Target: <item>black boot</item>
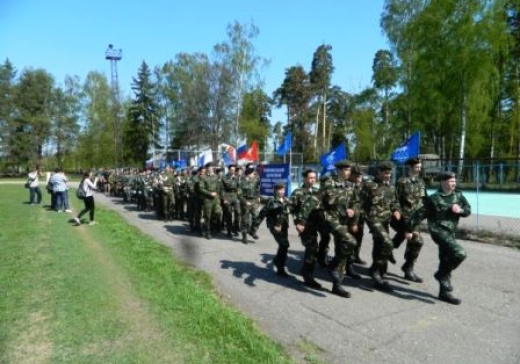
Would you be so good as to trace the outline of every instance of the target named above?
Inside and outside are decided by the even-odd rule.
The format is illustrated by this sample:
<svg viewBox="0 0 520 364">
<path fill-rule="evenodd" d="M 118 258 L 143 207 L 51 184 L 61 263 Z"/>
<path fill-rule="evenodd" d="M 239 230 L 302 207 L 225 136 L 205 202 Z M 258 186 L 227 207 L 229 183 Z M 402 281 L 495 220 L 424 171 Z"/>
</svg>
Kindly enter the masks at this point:
<svg viewBox="0 0 520 364">
<path fill-rule="evenodd" d="M 366 263 L 365 261 L 360 258 L 360 252 L 361 246 L 362 245 L 358 244 L 355 249 L 354 260 L 353 262 L 356 264 L 363 265 L 367 264 Z"/>
<path fill-rule="evenodd" d="M 456 298 L 454 297 L 451 292 L 444 290 L 441 285 L 439 296 L 439 299 L 442 301 L 455 305 L 460 305 L 462 301 L 460 300 L 462 299 Z"/>
<path fill-rule="evenodd" d="M 340 273 L 337 262 L 336 264 L 334 258 L 333 261 L 329 267 L 333 285 L 332 288 L 332 293 L 344 298 L 350 298 L 351 294 L 343 288 L 341 284 L 342 276 Z"/>
<path fill-rule="evenodd" d="M 206 230 L 204 235 L 206 239 L 211 240 L 212 238 L 211 234 L 209 230 Z"/>
<path fill-rule="evenodd" d="M 371 276 L 374 282 L 374 286 L 375 288 L 385 292 L 392 292 L 393 288 L 387 282 L 383 280 L 380 273 L 380 269 L 378 267 L 372 266 L 371 271 Z"/>
<path fill-rule="evenodd" d="M 361 275 L 356 272 L 353 263 L 348 262 L 347 261 L 345 274 L 350 277 L 354 279 L 358 280 L 362 278 Z"/>
<path fill-rule="evenodd" d="M 256 232 L 256 230 L 252 229 L 249 232 L 249 233 L 253 238 L 254 239 L 256 240 L 260 238 L 259 237 Z"/>
<path fill-rule="evenodd" d="M 321 284 L 316 281 L 313 276 L 314 267 L 313 263 L 304 262 L 301 272 L 302 273 L 302 277 L 304 281 L 304 285 L 310 288 L 319 290 L 322 288 Z"/>
<path fill-rule="evenodd" d="M 283 277 L 289 277 L 289 275 L 285 270 L 285 265 L 287 257 L 287 253 L 288 249 L 289 248 L 279 247 L 275 258 L 274 257 L 273 263 L 275 266 L 277 271 L 276 272 L 277 275 Z"/>
<path fill-rule="evenodd" d="M 443 274 L 439 271 L 434 274 L 434 278 L 438 281 L 442 290 L 446 292 L 452 292 L 453 288 L 450 281 L 450 274 L 446 274 L 446 273 Z"/>
<path fill-rule="evenodd" d="M 247 235 L 246 233 L 242 233 L 242 243 L 244 244 L 248 244 Z"/>
<path fill-rule="evenodd" d="M 401 268 L 404 273 L 404 278 L 407 280 L 418 283 L 422 283 L 423 279 L 417 275 L 414 271 L 413 266 L 413 262 L 406 262 Z"/>
</svg>

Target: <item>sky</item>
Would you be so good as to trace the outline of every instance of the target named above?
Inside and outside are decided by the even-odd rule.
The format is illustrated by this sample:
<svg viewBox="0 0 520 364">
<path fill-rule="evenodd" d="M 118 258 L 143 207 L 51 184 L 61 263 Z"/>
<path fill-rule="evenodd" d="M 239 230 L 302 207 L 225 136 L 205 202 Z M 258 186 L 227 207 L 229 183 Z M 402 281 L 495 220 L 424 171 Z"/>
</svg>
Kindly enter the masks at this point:
<svg viewBox="0 0 520 364">
<path fill-rule="evenodd" d="M 379 24 L 384 0 L 173 0 L 0 0 L 0 64 L 8 58 L 19 72 L 25 68 L 42 68 L 53 75 L 57 84 L 62 84 L 66 75 L 77 75 L 83 83 L 89 71 L 102 72 L 110 79 L 110 62 L 104 58 L 109 44 L 122 51 L 122 60 L 117 63 L 119 85 L 124 96 L 131 96 L 130 86 L 143 60 L 152 68 L 174 59 L 176 54 L 201 52 L 211 55 L 213 46 L 227 40 L 226 26 L 236 21 L 243 24 L 252 22 L 260 31 L 254 42 L 256 55 L 269 60 L 270 64 L 261 74 L 265 83 L 265 90 L 269 95 L 282 84 L 286 69 L 300 64 L 309 72 L 314 51 L 322 44 L 330 44 L 335 69 L 331 84 L 339 86 L 346 92 L 357 93 L 371 84 L 373 58 L 378 49 L 388 49 L 388 44 Z"/>
</svg>

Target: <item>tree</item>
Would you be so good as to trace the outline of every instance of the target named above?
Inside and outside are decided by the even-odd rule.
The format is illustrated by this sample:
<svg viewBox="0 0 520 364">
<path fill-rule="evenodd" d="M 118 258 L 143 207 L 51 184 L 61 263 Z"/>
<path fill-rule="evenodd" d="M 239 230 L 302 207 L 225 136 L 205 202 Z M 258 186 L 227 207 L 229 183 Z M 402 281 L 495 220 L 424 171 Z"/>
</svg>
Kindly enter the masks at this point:
<svg viewBox="0 0 520 364">
<path fill-rule="evenodd" d="M 313 148 L 308 148 L 312 144 L 312 135 L 309 120 L 312 120 L 309 107 L 311 96 L 311 91 L 309 77 L 301 65 L 297 65 L 289 68 L 285 72 L 285 77 L 281 86 L 274 93 L 273 97 L 275 104 L 279 107 L 286 104 L 287 110 L 287 117 L 286 132 L 290 130 L 293 134 L 293 151 L 303 153 L 303 157 L 304 161 L 315 161 L 315 152 Z"/>
<path fill-rule="evenodd" d="M 315 132 L 314 147 L 318 153 L 322 154 L 330 149 L 330 136 L 332 135 L 331 128 L 327 128 L 327 94 L 330 86 L 332 74 L 334 70 L 332 56 L 330 53 L 333 47 L 329 45 L 321 44 L 314 53 L 311 68 L 309 75 L 311 89 L 315 94 L 317 99 L 316 108 L 316 117 Z M 322 112 L 322 117 L 321 124 L 319 118 L 321 108 Z"/>
<path fill-rule="evenodd" d="M 79 79 L 76 77 L 66 76 L 64 83 L 64 87 L 58 87 L 53 90 L 53 96 L 51 104 L 51 127 L 52 143 L 55 149 L 56 162 L 59 167 L 64 167 L 65 157 L 72 154 L 77 143 L 77 137 L 80 129 L 79 125 L 80 109 L 80 90 Z"/>
<path fill-rule="evenodd" d="M 390 125 L 390 90 L 396 85 L 397 79 L 397 71 L 392 53 L 387 50 L 378 50 L 375 55 L 372 68 L 373 72 L 372 79 L 376 90 L 383 90 L 382 113 L 382 127 L 385 132 L 381 133 L 383 137 L 381 142 L 385 145 L 391 130 Z"/>
<path fill-rule="evenodd" d="M 16 71 L 12 63 L 7 58 L 4 63 L 0 67 L 0 148 L 0 154 L 7 158 L 6 164 L 16 165 L 12 159 L 13 151 L 10 144 L 13 121 L 15 114 L 14 101 L 13 103 L 14 95 L 14 91 L 16 76 Z"/>
<path fill-rule="evenodd" d="M 106 167 L 108 163 L 116 167 L 118 162 L 116 145 L 114 139 L 115 133 L 115 129 L 113 101 L 112 94 L 109 83 L 104 74 L 93 71 L 88 73 L 82 88 L 82 104 L 81 125 L 82 129 L 78 141 L 78 145 L 77 152 L 80 165 L 87 168 L 98 167 Z"/>
<path fill-rule="evenodd" d="M 52 76 L 43 69 L 24 69 L 15 87 L 13 102 L 16 109 L 16 114 L 9 132 L 12 151 L 17 164 L 24 164 L 28 163 L 33 164 L 39 163 L 43 155 L 43 150 L 45 143 L 49 141 L 51 129 L 50 114 L 50 108 L 54 83 Z"/>
<path fill-rule="evenodd" d="M 251 140 L 257 140 L 260 149 L 264 151 L 267 146 L 267 140 L 269 136 L 271 109 L 272 101 L 264 91 L 260 89 L 256 89 L 251 92 L 245 94 L 243 100 L 239 132 L 244 135 L 248 135 Z"/>
<path fill-rule="evenodd" d="M 134 93 L 134 98 L 129 111 L 129 121 L 128 128 L 125 132 L 125 143 L 132 148 L 126 148 L 130 154 L 128 157 L 133 164 L 143 164 L 148 158 L 148 151 L 152 150 L 152 157 L 155 157 L 155 150 L 161 148 L 161 118 L 158 100 L 157 99 L 157 84 L 153 82 L 151 70 L 145 61 L 143 61 L 138 71 L 137 77 L 133 78 L 132 89 Z"/>
</svg>

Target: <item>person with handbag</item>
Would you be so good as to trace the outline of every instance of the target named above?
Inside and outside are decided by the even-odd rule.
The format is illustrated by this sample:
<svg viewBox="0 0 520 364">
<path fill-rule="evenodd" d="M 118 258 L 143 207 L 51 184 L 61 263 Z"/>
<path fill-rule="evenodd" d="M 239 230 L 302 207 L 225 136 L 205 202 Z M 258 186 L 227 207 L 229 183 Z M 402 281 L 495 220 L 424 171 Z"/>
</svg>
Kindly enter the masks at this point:
<svg viewBox="0 0 520 364">
<path fill-rule="evenodd" d="M 39 178 L 43 176 L 40 169 L 40 165 L 36 165 L 34 170 L 28 174 L 28 180 L 24 186 L 29 189 L 29 202 L 32 207 L 35 204 L 41 204 L 42 198 L 42 194 L 39 185 Z"/>
<path fill-rule="evenodd" d="M 95 225 L 96 223 L 94 217 L 95 208 L 94 197 L 94 192 L 97 188 L 98 182 L 98 176 L 92 181 L 93 173 L 90 171 L 84 173 L 84 175 L 77 189 L 82 189 L 84 193 L 83 201 L 85 206 L 83 210 L 74 218 L 75 223 L 77 226 L 81 225 L 81 217 L 88 212 L 89 214 L 89 225 Z"/>
</svg>

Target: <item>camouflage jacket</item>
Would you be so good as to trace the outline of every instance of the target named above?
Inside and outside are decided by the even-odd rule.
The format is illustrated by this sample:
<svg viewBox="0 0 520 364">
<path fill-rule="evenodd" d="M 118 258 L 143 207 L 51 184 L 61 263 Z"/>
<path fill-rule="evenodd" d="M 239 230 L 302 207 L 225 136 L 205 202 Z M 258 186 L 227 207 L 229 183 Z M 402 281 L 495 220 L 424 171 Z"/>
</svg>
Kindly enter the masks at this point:
<svg viewBox="0 0 520 364">
<path fill-rule="evenodd" d="M 402 217 L 406 220 L 408 220 L 413 212 L 419 209 L 424 205 L 427 195 L 426 187 L 424 181 L 420 177 L 412 178 L 407 176 L 403 176 L 397 181 L 396 188 L 396 193 L 400 206 Z"/>
<path fill-rule="evenodd" d="M 400 207 L 397 198 L 395 186 L 389 183 L 384 183 L 377 178 L 372 181 L 366 182 L 363 186 L 361 193 L 362 205 L 367 221 L 376 222 L 376 221 L 385 222 L 390 222 L 393 211 L 400 211 Z"/>
<path fill-rule="evenodd" d="M 239 179 L 237 176 L 233 175 L 226 174 L 222 179 L 221 183 L 222 185 L 222 199 L 225 200 L 232 198 L 236 198 L 238 193 L 239 185 Z"/>
<path fill-rule="evenodd" d="M 220 181 L 217 175 L 207 175 L 199 179 L 198 184 L 198 192 L 203 198 L 214 199 L 219 197 L 217 196 L 211 196 L 212 192 L 220 193 Z"/>
<path fill-rule="evenodd" d="M 308 218 L 312 211 L 321 207 L 320 194 L 320 190 L 314 187 L 308 188 L 302 187 L 295 190 L 292 192 L 290 199 L 291 212 L 294 218 L 294 224 L 305 225 Z"/>
<path fill-rule="evenodd" d="M 288 227 L 289 223 L 290 205 L 290 200 L 284 196 L 281 201 L 275 197 L 271 197 L 266 204 L 262 210 L 261 214 L 265 215 L 267 227 L 272 228 L 276 226 Z"/>
<path fill-rule="evenodd" d="M 418 224 L 422 219 L 427 218 L 430 233 L 443 234 L 453 234 L 457 229 L 460 217 L 468 217 L 471 213 L 471 206 L 460 190 L 450 194 L 446 194 L 441 190 L 439 190 L 426 198 L 426 201 L 422 208 L 415 211 L 407 225 L 409 229 L 414 224 Z M 462 209 L 462 214 L 454 214 L 451 209 L 453 204 L 458 204 Z"/>
<path fill-rule="evenodd" d="M 356 225 L 359 218 L 359 207 L 356 211 L 354 189 L 352 183 L 347 181 L 341 183 L 336 181 L 333 181 L 324 188 L 322 195 L 322 204 L 324 211 L 324 216 L 327 221 L 341 224 L 342 225 Z M 353 217 L 348 217 L 347 213 L 347 209 L 351 209 L 355 212 Z"/>
<path fill-rule="evenodd" d="M 239 183 L 238 194 L 241 200 L 241 201 L 253 199 L 259 198 L 259 180 L 256 178 L 242 178 Z"/>
</svg>

